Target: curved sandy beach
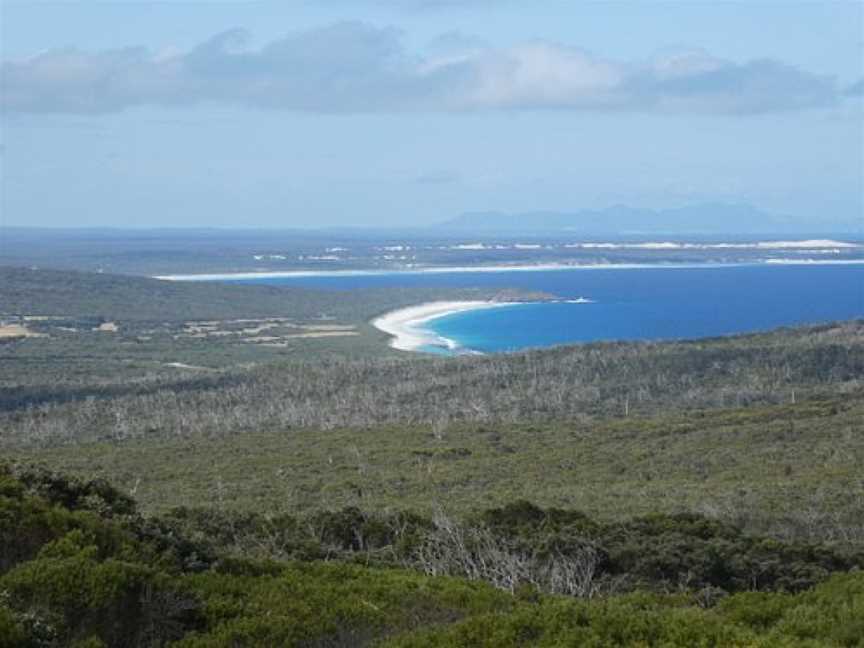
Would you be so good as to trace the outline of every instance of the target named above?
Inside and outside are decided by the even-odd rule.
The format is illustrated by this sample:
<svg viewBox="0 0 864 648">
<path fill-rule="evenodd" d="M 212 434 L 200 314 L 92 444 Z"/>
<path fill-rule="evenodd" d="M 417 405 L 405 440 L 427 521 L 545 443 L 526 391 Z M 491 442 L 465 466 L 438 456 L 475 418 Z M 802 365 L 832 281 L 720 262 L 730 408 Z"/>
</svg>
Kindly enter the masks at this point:
<svg viewBox="0 0 864 648">
<path fill-rule="evenodd" d="M 425 303 L 400 309 L 386 313 L 371 322 L 373 326 L 392 336 L 390 347 L 407 351 L 415 351 L 423 347 L 432 346 L 453 350 L 458 346 L 451 340 L 444 338 L 422 326 L 432 320 L 458 312 L 512 305 L 512 302 L 474 301 L 440 301 Z"/>
</svg>

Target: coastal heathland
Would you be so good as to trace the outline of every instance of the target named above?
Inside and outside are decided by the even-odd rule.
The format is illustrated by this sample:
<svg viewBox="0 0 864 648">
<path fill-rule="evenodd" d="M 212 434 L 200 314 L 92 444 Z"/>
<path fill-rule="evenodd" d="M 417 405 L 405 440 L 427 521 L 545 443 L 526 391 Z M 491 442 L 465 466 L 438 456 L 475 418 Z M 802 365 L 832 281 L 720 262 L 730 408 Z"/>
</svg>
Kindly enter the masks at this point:
<svg viewBox="0 0 864 648">
<path fill-rule="evenodd" d="M 694 341 L 598 343 L 490 356 L 437 357 L 397 352 L 367 320 L 410 303 L 514 298 L 474 291 L 372 291 L 353 296 L 263 287 L 168 283 L 145 279 L 5 269 L 3 322 L 33 334 L 4 337 L 0 352 L 0 644 L 4 646 L 291 645 L 494 646 L 555 645 L 575 637 L 600 645 L 860 645 L 864 535 L 860 467 L 864 461 L 864 321 L 851 321 Z M 183 301 L 182 316 L 170 316 L 174 299 Z"/>
</svg>

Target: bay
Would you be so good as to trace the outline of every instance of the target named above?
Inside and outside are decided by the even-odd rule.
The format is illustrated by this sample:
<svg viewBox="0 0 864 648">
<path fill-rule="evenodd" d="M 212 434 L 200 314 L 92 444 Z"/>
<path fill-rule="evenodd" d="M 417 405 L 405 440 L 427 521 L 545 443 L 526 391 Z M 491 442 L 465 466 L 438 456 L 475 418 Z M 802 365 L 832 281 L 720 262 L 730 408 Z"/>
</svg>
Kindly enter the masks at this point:
<svg viewBox="0 0 864 648">
<path fill-rule="evenodd" d="M 458 313 L 429 321 L 425 327 L 456 343 L 458 348 L 489 353 L 561 344 L 605 340 L 650 340 L 699 338 L 757 331 L 778 327 L 825 322 L 864 317 L 864 265 L 760 265 L 565 269 L 527 271 L 428 273 L 393 273 L 370 275 L 311 276 L 258 279 L 246 282 L 291 285 L 320 289 L 348 289 L 374 287 L 459 287 L 514 288 L 544 291 L 558 296 L 562 302 L 534 303 Z"/>
</svg>

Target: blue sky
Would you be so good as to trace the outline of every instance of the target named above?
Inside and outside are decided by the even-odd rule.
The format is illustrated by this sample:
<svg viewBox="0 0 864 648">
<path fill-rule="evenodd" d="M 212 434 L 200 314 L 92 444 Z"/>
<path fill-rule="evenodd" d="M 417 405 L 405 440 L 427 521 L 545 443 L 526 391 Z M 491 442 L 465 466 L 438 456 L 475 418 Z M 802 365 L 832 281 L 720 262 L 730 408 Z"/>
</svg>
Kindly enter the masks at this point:
<svg viewBox="0 0 864 648">
<path fill-rule="evenodd" d="M 857 2 L 515 2 L 484 0 L 321 0 L 315 2 L 0 2 L 3 70 L 2 194 L 0 225 L 123 226 L 314 227 L 324 225 L 424 225 L 468 211 L 578 210 L 620 203 L 657 208 L 706 201 L 746 202 L 799 219 L 803 228 L 862 218 L 864 5 Z"/>
</svg>

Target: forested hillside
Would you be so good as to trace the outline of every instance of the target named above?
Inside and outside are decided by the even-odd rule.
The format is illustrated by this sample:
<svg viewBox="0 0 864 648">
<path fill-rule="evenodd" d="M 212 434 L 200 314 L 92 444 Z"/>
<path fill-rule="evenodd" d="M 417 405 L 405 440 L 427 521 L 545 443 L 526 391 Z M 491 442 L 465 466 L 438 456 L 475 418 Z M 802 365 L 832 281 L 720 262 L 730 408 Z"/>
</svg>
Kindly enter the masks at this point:
<svg viewBox="0 0 864 648">
<path fill-rule="evenodd" d="M 864 321 L 760 334 L 686 342 L 642 343 L 599 343 L 494 356 L 435 359 L 423 356 L 355 359 L 331 356 L 294 361 L 274 353 L 270 361 L 251 368 L 230 368 L 208 372 L 178 366 L 169 374 L 151 372 L 136 380 L 107 374 L 98 367 L 63 375 L 84 359 L 74 354 L 65 366 L 52 357 L 40 357 L 37 343 L 10 355 L 6 370 L 0 425 L 5 443 L 50 445 L 73 442 L 200 435 L 221 436 L 252 430 L 302 428 L 363 427 L 404 423 L 433 425 L 440 428 L 462 421 L 484 422 L 585 421 L 605 418 L 754 405 L 794 403 L 811 397 L 858 393 L 864 373 Z M 26 363 L 37 358 L 43 366 L 53 362 L 58 372 L 28 373 Z M 26 368 L 18 376 L 9 371 L 16 360 Z"/>
</svg>

